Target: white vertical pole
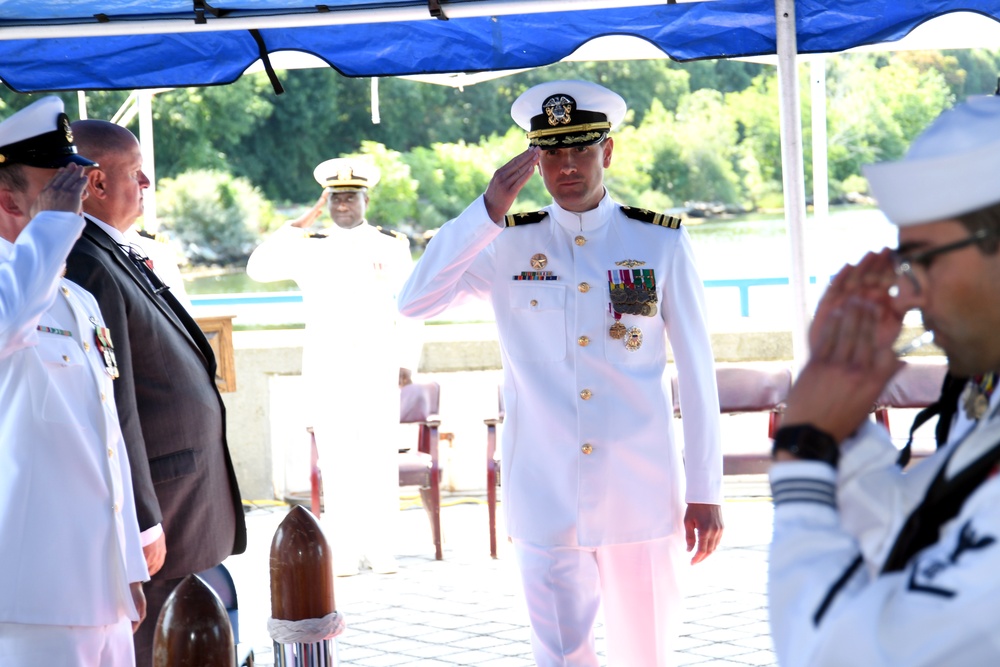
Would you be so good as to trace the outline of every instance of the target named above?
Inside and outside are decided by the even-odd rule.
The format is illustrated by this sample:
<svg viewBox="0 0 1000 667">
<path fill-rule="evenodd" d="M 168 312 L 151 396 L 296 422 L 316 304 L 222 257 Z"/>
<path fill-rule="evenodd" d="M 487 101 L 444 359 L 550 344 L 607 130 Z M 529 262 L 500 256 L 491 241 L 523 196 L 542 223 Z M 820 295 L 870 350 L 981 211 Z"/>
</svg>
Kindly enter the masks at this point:
<svg viewBox="0 0 1000 667">
<path fill-rule="evenodd" d="M 378 77 L 372 77 L 370 85 L 371 93 L 371 116 L 373 124 L 380 124 L 380 108 L 379 85 L 379 81 Z"/>
<path fill-rule="evenodd" d="M 136 91 L 138 109 L 142 163 L 143 171 L 151 182 L 150 187 L 144 191 L 144 226 L 146 230 L 155 233 L 158 228 L 156 213 L 156 187 L 154 153 L 152 108 L 153 92 L 148 90 Z"/>
<path fill-rule="evenodd" d="M 827 102 L 825 65 L 827 60 L 824 55 L 810 56 L 810 62 L 812 149 L 814 221 L 818 223 L 824 221 L 829 214 L 828 144 L 826 106 Z"/>
<path fill-rule="evenodd" d="M 822 55 L 810 56 L 811 121 L 812 133 L 813 204 L 813 218 L 811 228 L 817 234 L 829 220 L 828 134 L 827 121 L 826 58 Z M 830 266 L 826 259 L 818 256 L 811 248 L 807 248 L 806 257 L 807 274 L 816 276 L 816 286 L 807 286 L 813 295 L 821 295 L 828 283 L 830 275 L 839 267 Z"/>
<path fill-rule="evenodd" d="M 805 220 L 806 216 L 801 121 L 797 65 L 797 47 L 794 0 L 775 0 L 776 16 L 781 146 L 785 218 L 789 236 L 791 257 L 792 327 L 792 350 L 796 368 L 802 368 L 808 356 L 807 331 L 809 319 L 807 312 L 805 258 Z"/>
<path fill-rule="evenodd" d="M 79 118 L 81 120 L 87 120 L 88 118 L 87 108 L 86 95 L 85 91 L 77 91 Z"/>
</svg>

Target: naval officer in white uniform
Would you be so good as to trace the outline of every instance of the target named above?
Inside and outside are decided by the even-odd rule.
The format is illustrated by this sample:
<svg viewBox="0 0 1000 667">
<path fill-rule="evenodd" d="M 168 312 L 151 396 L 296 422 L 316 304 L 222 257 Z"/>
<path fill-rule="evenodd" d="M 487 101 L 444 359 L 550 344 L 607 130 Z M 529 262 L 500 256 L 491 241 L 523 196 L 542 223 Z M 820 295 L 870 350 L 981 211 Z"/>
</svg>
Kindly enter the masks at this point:
<svg viewBox="0 0 1000 667">
<path fill-rule="evenodd" d="M 61 99 L 46 96 L 0 123 L 0 406 L 0 585 L 0 665 L 50 665 L 58 667 L 127 667 L 135 664 L 131 634 L 146 612 L 141 583 L 149 578 L 140 542 L 127 455 L 117 417 L 112 383 L 117 374 L 112 339 L 93 296 L 61 276 L 68 253 L 85 226 L 80 207 L 87 183 L 83 168 L 95 164 L 77 154 Z"/>
<path fill-rule="evenodd" d="M 514 101 L 512 118 L 528 132 L 529 148 L 496 171 L 485 194 L 437 233 L 401 294 L 400 308 L 408 316 L 428 317 L 470 297 L 491 300 L 499 326 L 507 416 L 502 443 L 503 508 L 521 572 L 530 615 L 534 656 L 539 665 L 597 666 L 592 627 L 600 604 L 604 605 L 609 664 L 624 667 L 655 667 L 669 664 L 671 637 L 679 619 L 680 585 L 686 566 L 685 544 L 697 563 L 713 552 L 721 536 L 721 463 L 718 396 L 700 281 L 687 234 L 676 218 L 619 205 L 604 188 L 603 173 L 612 163 L 614 140 L 607 135 L 626 115 L 623 98 L 599 85 L 581 81 L 554 81 L 531 88 Z M 506 215 L 516 196 L 537 166 L 554 203 L 537 213 Z M 685 452 L 675 446 L 667 356 L 668 338 L 676 360 L 685 433 Z"/>
<path fill-rule="evenodd" d="M 248 276 L 262 282 L 292 278 L 302 290 L 306 312 L 303 370 L 305 413 L 315 431 L 323 475 L 325 528 L 332 544 L 335 572 L 341 576 L 357 574 L 361 565 L 385 574 L 397 571 L 394 555 L 399 507 L 398 464 L 399 385 L 407 382 L 419 359 L 419 323 L 400 316 L 395 300 L 413 265 L 408 239 L 402 234 L 382 230 L 365 219 L 370 192 L 380 179 L 379 169 L 361 160 L 342 158 L 325 161 L 314 169 L 314 176 L 324 190 L 316 205 L 304 215 L 282 227 L 254 251 L 247 264 Z M 325 204 L 334 225 L 321 228 L 315 226 Z"/>
</svg>

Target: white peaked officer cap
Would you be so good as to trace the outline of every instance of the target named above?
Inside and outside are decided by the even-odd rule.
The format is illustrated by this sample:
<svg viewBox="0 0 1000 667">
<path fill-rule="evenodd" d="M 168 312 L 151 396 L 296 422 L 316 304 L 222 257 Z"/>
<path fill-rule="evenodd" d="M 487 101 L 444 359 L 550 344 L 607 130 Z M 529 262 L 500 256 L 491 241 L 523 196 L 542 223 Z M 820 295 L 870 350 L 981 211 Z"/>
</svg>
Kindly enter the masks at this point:
<svg viewBox="0 0 1000 667">
<path fill-rule="evenodd" d="M 48 169 L 55 169 L 74 163 L 84 166 L 95 166 L 96 163 L 79 155 L 74 144 L 69 119 L 65 113 L 62 100 L 55 96 L 46 96 L 25 107 L 0 123 L 0 166 L 16 164 Z"/>
<path fill-rule="evenodd" d="M 873 195 L 890 221 L 901 227 L 954 218 L 1000 202 L 1000 96 L 977 96 L 943 113 L 915 140 L 903 160 L 864 166 L 863 170 Z"/>
<path fill-rule="evenodd" d="M 357 191 L 374 187 L 380 181 L 380 172 L 371 162 L 349 158 L 335 158 L 323 162 L 316 167 L 313 173 L 314 177 L 321 186 L 333 188 L 340 191 Z"/>
<path fill-rule="evenodd" d="M 616 128 L 624 118 L 628 107 L 622 97 L 607 88 L 591 82 L 576 80 L 564 80 L 543 83 L 530 88 L 518 97 L 512 105 L 511 116 L 520 127 L 526 130 L 530 145 L 545 148 L 560 148 L 591 145 L 603 141 L 610 131 Z"/>
</svg>

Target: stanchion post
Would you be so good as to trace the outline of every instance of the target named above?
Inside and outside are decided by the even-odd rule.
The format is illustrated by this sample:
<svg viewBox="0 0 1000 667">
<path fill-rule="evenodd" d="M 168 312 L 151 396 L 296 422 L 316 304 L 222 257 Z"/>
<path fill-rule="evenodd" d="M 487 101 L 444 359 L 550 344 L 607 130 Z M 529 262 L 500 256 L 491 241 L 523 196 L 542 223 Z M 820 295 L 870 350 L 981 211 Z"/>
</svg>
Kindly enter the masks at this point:
<svg viewBox="0 0 1000 667">
<path fill-rule="evenodd" d="M 236 667 L 236 652 L 233 632 L 226 609 L 217 595 L 201 578 L 193 574 L 187 576 L 168 597 L 156 622 L 153 647 L 153 667 Z"/>
<path fill-rule="evenodd" d="M 280 524 L 273 537 L 270 554 L 271 617 L 268 628 L 274 641 L 275 667 L 335 667 L 336 660 L 334 637 L 344 629 L 343 618 L 336 612 L 332 558 L 329 545 L 316 517 L 302 506 L 295 506 Z"/>
</svg>

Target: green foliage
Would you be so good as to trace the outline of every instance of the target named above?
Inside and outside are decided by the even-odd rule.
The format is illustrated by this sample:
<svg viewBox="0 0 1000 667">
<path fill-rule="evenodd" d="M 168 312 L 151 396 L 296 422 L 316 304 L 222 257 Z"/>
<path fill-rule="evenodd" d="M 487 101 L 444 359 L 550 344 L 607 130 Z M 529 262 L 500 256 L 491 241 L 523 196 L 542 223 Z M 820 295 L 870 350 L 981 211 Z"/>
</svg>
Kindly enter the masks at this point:
<svg viewBox="0 0 1000 667">
<path fill-rule="evenodd" d="M 879 161 L 899 159 L 915 136 L 945 109 L 951 106 L 954 100 L 944 76 L 935 68 L 920 69 L 904 57 L 855 54 L 830 60 L 830 72 L 828 76 L 828 134 L 830 173 L 831 180 L 842 181 L 861 172 L 861 165 Z"/>
<path fill-rule="evenodd" d="M 370 195 L 370 202 L 366 214 L 367 219 L 374 224 L 397 229 L 404 228 L 412 229 L 416 213 L 418 181 L 411 176 L 410 169 L 398 151 L 389 150 L 382 144 L 367 141 L 362 143 L 360 155 L 369 157 L 380 170 L 381 179 Z"/>
<path fill-rule="evenodd" d="M 245 260 L 253 249 L 261 231 L 271 227 L 274 214 L 272 206 L 248 180 L 234 177 L 224 172 L 197 170 L 182 174 L 176 178 L 160 180 L 157 200 L 159 221 L 183 245 L 188 258 L 197 263 L 229 263 Z"/>
<path fill-rule="evenodd" d="M 495 170 L 528 146 L 523 131 L 511 121 L 510 105 L 522 91 L 541 82 L 564 78 L 597 81 L 620 93 L 630 107 L 624 123 L 615 131 L 613 161 L 604 178 L 608 189 L 619 201 L 661 211 L 693 201 L 717 201 L 747 209 L 779 207 L 783 198 L 777 79 L 774 67 L 726 60 L 678 63 L 666 59 L 559 63 L 461 88 L 437 86 L 406 79 L 349 79 L 325 69 L 278 72 L 286 93 L 275 96 L 264 74 L 246 75 L 232 85 L 159 92 L 154 101 L 156 172 L 164 216 L 180 238 L 199 250 L 203 261 L 214 252 L 221 258 L 243 255 L 257 233 L 277 223 L 262 195 L 288 209 L 311 206 L 320 192 L 311 172 L 323 160 L 344 155 L 366 155 L 377 163 L 383 179 L 372 195 L 368 215 L 374 223 L 413 233 L 435 228 L 459 214 L 485 190 Z M 827 119 L 830 198 L 866 191 L 860 165 L 900 157 L 918 132 L 946 108 L 972 94 L 992 93 L 1000 70 L 1000 49 L 839 55 L 827 58 Z M 811 110 L 807 67 L 800 68 L 803 159 L 808 190 L 811 186 Z M 110 119 L 126 99 L 124 91 L 87 92 L 89 117 Z M 536 210 L 552 201 L 536 174 L 521 192 L 511 211 Z M 0 118 L 40 97 L 0 90 Z M 71 118 L 77 116 L 76 94 L 61 94 Z M 372 122 L 372 104 L 377 96 L 379 123 Z"/>
</svg>

